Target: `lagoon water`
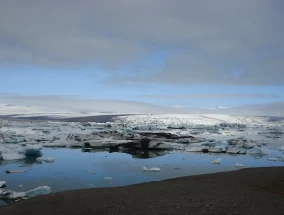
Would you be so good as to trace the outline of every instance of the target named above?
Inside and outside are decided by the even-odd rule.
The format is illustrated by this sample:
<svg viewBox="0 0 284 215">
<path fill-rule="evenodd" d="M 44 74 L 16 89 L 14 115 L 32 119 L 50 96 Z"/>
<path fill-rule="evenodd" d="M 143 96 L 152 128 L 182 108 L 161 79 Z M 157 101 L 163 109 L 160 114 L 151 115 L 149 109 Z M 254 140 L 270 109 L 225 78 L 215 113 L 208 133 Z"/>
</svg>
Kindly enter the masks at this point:
<svg viewBox="0 0 284 215">
<path fill-rule="evenodd" d="M 7 181 L 7 189 L 13 190 L 19 192 L 30 190 L 36 187 L 45 185 L 50 186 L 53 192 L 57 192 L 76 189 L 123 186 L 145 182 L 156 181 L 185 176 L 204 174 L 225 171 L 237 170 L 234 164 L 239 163 L 244 164 L 244 168 L 257 167 L 284 166 L 284 161 L 268 161 L 267 158 L 272 157 L 283 156 L 283 153 L 277 150 L 271 150 L 271 154 L 263 157 L 255 157 L 247 155 L 212 154 L 194 153 L 179 151 L 170 152 L 165 151 L 161 152 L 153 152 L 154 155 L 163 155 L 161 156 L 145 159 L 148 155 L 140 156 L 117 152 L 110 153 L 106 151 L 84 152 L 80 149 L 73 149 L 61 148 L 55 149 L 43 148 L 44 157 L 52 157 L 56 160 L 52 163 L 40 163 L 36 162 L 36 158 L 30 158 L 22 160 L 8 162 L 4 161 L 0 162 L 0 180 Z M 151 167 L 159 167 L 161 172 L 143 172 L 143 166 L 150 168 Z M 6 169 L 23 169 L 28 172 L 6 174 Z M 221 164 L 212 164 L 211 161 L 221 157 Z M 0 205 L 2 206 L 8 203 L 0 200 Z M 113 180 L 105 180 L 104 177 L 111 177 Z"/>
</svg>

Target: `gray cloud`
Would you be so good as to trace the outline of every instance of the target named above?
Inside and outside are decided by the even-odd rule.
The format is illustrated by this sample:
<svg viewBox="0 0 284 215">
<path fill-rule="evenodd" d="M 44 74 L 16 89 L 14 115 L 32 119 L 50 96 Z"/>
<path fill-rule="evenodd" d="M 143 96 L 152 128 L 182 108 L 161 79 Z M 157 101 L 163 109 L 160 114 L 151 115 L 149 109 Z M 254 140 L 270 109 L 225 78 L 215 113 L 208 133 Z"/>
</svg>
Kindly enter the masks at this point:
<svg viewBox="0 0 284 215">
<path fill-rule="evenodd" d="M 165 99 L 184 99 L 188 98 L 197 99 L 218 98 L 222 99 L 223 98 L 227 99 L 234 98 L 256 98 L 260 99 L 271 98 L 281 98 L 282 96 L 271 94 L 266 94 L 258 93 L 256 94 L 188 94 L 170 95 L 142 95 L 137 97 L 142 98 L 146 98 Z"/>
<path fill-rule="evenodd" d="M 5 65 L 28 64 L 69 68 L 75 68 L 88 65 L 97 65 L 114 72 L 130 64 L 133 65 L 126 79 L 124 75 L 115 75 L 115 80 L 125 81 L 162 83 L 173 84 L 217 84 L 240 85 L 284 85 L 284 53 L 283 2 L 279 0 L 202 0 L 198 1 L 188 0 L 145 0 L 141 1 L 125 0 L 86 0 L 82 1 L 70 0 L 0 0 L 0 64 Z M 167 52 L 167 57 L 163 69 L 152 74 L 144 74 L 141 69 L 141 64 L 148 56 L 160 52 Z"/>
</svg>

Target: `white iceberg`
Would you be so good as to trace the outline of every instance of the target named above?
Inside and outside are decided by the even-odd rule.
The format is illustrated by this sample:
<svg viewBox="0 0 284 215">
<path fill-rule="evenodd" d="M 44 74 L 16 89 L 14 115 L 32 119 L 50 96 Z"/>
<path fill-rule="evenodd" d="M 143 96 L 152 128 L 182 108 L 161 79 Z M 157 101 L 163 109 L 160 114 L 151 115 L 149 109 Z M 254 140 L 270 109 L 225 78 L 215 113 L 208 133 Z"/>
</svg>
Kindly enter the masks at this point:
<svg viewBox="0 0 284 215">
<path fill-rule="evenodd" d="M 6 181 L 0 181 L 0 188 L 4 187 L 6 185 Z"/>
<path fill-rule="evenodd" d="M 266 160 L 273 161 L 284 161 L 284 156 L 283 158 L 277 157 L 271 157 Z"/>
<path fill-rule="evenodd" d="M 24 159 L 27 157 L 23 154 L 20 154 L 16 152 L 12 152 L 4 153 L 6 152 L 2 153 L 4 152 L 0 153 L 2 154 L 2 159 L 7 161 L 12 160 L 19 160 Z"/>
<path fill-rule="evenodd" d="M 56 160 L 52 157 L 42 158 L 44 157 L 40 157 L 36 159 L 36 161 L 41 162 L 45 161 L 43 162 L 49 162 L 50 163 L 55 161 Z"/>
<path fill-rule="evenodd" d="M 247 154 L 251 155 L 260 156 L 266 155 L 270 154 L 270 151 L 268 149 L 257 147 L 252 148 L 254 149 L 247 150 Z"/>
<path fill-rule="evenodd" d="M 160 168 L 155 167 L 151 168 L 143 167 L 143 171 L 146 172 L 160 172 L 161 171 Z"/>
<path fill-rule="evenodd" d="M 112 180 L 112 178 L 110 177 L 104 177 L 105 180 Z"/>
<path fill-rule="evenodd" d="M 235 166 L 236 167 L 244 167 L 244 165 L 240 163 L 236 163 Z"/>
<path fill-rule="evenodd" d="M 213 164 L 220 164 L 221 162 L 221 158 L 219 158 L 210 162 Z"/>
</svg>

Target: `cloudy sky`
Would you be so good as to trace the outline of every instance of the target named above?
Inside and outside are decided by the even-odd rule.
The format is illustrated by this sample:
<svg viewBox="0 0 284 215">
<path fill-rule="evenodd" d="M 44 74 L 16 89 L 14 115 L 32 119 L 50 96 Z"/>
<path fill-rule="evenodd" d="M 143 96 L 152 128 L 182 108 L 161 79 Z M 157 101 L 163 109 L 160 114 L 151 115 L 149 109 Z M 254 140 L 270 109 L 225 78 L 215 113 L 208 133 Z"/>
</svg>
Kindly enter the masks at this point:
<svg viewBox="0 0 284 215">
<path fill-rule="evenodd" d="M 133 0 L 0 0 L 0 103 L 9 103 L 33 104 L 48 97 L 49 104 L 57 101 L 59 97 L 99 101 L 132 102 L 136 107 L 140 105 L 193 108 L 209 108 L 218 106 L 231 107 L 272 104 L 283 104 L 284 98 L 284 5 L 283 0 Z"/>
</svg>

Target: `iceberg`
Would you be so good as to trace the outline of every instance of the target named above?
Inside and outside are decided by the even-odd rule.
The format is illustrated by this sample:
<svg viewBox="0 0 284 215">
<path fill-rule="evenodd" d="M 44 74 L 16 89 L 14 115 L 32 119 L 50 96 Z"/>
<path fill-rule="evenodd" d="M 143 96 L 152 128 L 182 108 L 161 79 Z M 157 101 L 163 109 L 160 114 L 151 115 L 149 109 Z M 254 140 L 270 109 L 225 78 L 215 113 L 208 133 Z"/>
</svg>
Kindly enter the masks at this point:
<svg viewBox="0 0 284 215">
<path fill-rule="evenodd" d="M 104 177 L 105 180 L 112 180 L 112 178 L 110 177 Z"/>
<path fill-rule="evenodd" d="M 266 160 L 273 161 L 284 161 L 284 157 L 280 158 L 281 157 L 271 157 Z"/>
<path fill-rule="evenodd" d="M 261 156 L 270 154 L 270 151 L 267 149 L 262 148 L 258 147 L 254 147 L 253 149 L 247 150 L 247 154 L 257 156 Z"/>
<path fill-rule="evenodd" d="M 219 158 L 211 162 L 213 164 L 220 164 L 221 162 L 221 158 Z"/>
<path fill-rule="evenodd" d="M 6 185 L 6 181 L 0 181 L 0 188 L 4 187 Z"/>
<path fill-rule="evenodd" d="M 143 167 L 143 171 L 146 172 L 160 172 L 161 171 L 160 168 L 154 167 L 155 168 L 151 168 Z"/>
<path fill-rule="evenodd" d="M 42 154 L 41 149 L 43 148 L 40 146 L 33 146 L 32 145 L 24 147 L 24 152 L 22 152 L 26 155 L 24 156 L 41 156 Z"/>
<path fill-rule="evenodd" d="M 28 191 L 25 193 L 25 197 L 30 198 L 42 195 L 46 195 L 51 193 L 51 188 L 48 186 L 42 186 L 38 187 L 32 190 Z"/>
<path fill-rule="evenodd" d="M 284 151 L 284 146 L 282 146 L 278 148 L 280 151 Z"/>
<path fill-rule="evenodd" d="M 235 166 L 236 167 L 244 167 L 244 165 L 240 163 L 236 163 Z"/>
<path fill-rule="evenodd" d="M 0 153 L 2 154 L 2 159 L 7 161 L 12 160 L 19 160 L 24 159 L 27 157 L 23 154 L 20 154 L 16 152 L 12 152 L 4 153 L 6 152 L 2 153 L 4 152 Z"/>
<path fill-rule="evenodd" d="M 56 160 L 52 157 L 42 158 L 44 157 L 40 157 L 36 159 L 36 161 L 41 162 L 45 161 L 43 162 L 49 162 L 50 163 L 55 161 Z"/>
</svg>

